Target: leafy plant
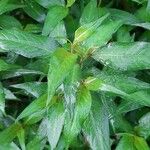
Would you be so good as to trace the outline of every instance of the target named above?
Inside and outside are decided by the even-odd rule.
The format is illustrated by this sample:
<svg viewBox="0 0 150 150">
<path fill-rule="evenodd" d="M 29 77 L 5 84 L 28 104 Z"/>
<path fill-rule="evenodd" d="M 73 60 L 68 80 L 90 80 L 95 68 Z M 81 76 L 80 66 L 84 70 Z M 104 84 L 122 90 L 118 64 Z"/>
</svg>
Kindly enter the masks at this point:
<svg viewBox="0 0 150 150">
<path fill-rule="evenodd" d="M 12 0 L 0 0 L 0 76 L 1 80 L 0 87 L 0 150 L 48 150 L 79 149 L 108 150 L 112 149 L 121 150 L 150 150 L 150 140 L 150 41 L 150 0 L 113 0 L 109 1 L 85 0 Z"/>
</svg>

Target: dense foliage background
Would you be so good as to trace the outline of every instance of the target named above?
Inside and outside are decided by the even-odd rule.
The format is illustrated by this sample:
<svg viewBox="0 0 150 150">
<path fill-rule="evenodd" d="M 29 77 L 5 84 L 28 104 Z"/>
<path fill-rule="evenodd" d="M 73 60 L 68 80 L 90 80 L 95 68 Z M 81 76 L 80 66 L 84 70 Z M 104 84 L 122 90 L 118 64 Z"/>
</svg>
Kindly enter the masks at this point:
<svg viewBox="0 0 150 150">
<path fill-rule="evenodd" d="M 0 0 L 0 77 L 1 81 L 0 86 L 0 150 L 64 150 L 62 149 L 79 150 L 89 149 L 96 150 L 149 150 L 150 142 L 150 55 L 150 0 L 66 0 Z"/>
</svg>

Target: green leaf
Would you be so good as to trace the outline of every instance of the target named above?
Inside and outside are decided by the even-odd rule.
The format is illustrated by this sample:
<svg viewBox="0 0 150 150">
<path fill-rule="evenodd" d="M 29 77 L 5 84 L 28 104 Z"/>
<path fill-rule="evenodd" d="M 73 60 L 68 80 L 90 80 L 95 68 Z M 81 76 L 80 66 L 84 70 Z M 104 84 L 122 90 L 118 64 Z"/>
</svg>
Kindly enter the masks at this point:
<svg viewBox="0 0 150 150">
<path fill-rule="evenodd" d="M 68 111 L 71 117 L 71 113 L 72 115 L 74 110 L 74 105 L 76 101 L 76 95 L 78 87 L 78 82 L 80 81 L 81 75 L 81 69 L 79 65 L 80 64 L 75 64 L 72 69 L 72 70 L 66 78 L 64 82 L 64 94 L 66 105 L 67 113 Z"/>
<path fill-rule="evenodd" d="M 86 87 L 90 90 L 95 91 L 103 91 L 112 93 L 122 96 L 128 96 L 128 94 L 123 91 L 122 90 L 110 85 L 105 83 L 103 80 L 96 78 L 92 77 L 88 77 L 85 81 L 84 83 Z"/>
<path fill-rule="evenodd" d="M 45 94 L 41 96 L 37 99 L 33 101 L 30 105 L 25 108 L 17 118 L 17 120 L 19 120 L 23 118 L 27 117 L 33 114 L 34 113 L 35 113 L 41 110 L 46 106 L 46 103 L 47 95 Z"/>
<path fill-rule="evenodd" d="M 18 66 L 13 64 L 9 64 L 4 61 L 5 60 L 0 59 L 0 71 L 4 71 L 16 69 L 21 67 Z"/>
<path fill-rule="evenodd" d="M 65 115 L 65 110 L 63 105 L 64 105 L 62 101 L 61 101 L 57 103 L 52 106 L 49 110 L 47 114 L 47 135 L 49 143 L 50 143 L 51 149 L 55 149 L 55 148 L 57 144 L 59 139 L 63 128 Z"/>
<path fill-rule="evenodd" d="M 123 136 L 120 141 L 116 149 L 117 150 L 124 150 L 124 147 L 126 147 L 126 150 L 142 150 L 140 149 L 145 150 L 149 150 L 149 148 L 146 142 L 143 138 L 128 134 L 127 134 L 123 135 Z"/>
<path fill-rule="evenodd" d="M 144 12 L 140 12 L 140 11 L 136 14 L 138 15 L 134 15 L 128 12 L 117 9 L 108 9 L 108 10 L 110 13 L 113 19 L 120 20 L 124 23 L 124 24 L 133 26 L 137 26 L 150 30 L 150 26 L 149 19 L 147 19 L 148 18 L 150 17 L 147 17 L 149 14 L 147 13 L 146 12 L 144 8 Z M 140 19 L 144 17 L 145 18 L 145 17 L 147 18 L 146 19 Z M 145 16 L 140 15 L 143 13 Z M 135 17 L 138 16 L 139 13 L 140 14 L 139 16 L 141 17 Z M 142 22 L 145 21 L 147 22 Z"/>
<path fill-rule="evenodd" d="M 98 19 L 97 20 L 87 24 L 85 24 L 77 29 L 75 33 L 74 45 L 81 42 L 85 40 L 89 37 L 95 32 L 96 32 L 96 30 L 100 25 L 109 15 L 109 14 L 106 15 Z"/>
<path fill-rule="evenodd" d="M 42 26 L 39 24 L 27 24 L 25 28 L 24 27 L 24 31 L 31 33 L 41 33 L 42 31 Z"/>
<path fill-rule="evenodd" d="M 64 6 L 65 4 L 64 0 L 36 0 L 36 2 L 37 2 L 42 6 L 46 8 L 48 8 L 55 5 Z"/>
<path fill-rule="evenodd" d="M 0 15 L 0 28 L 4 29 L 17 28 L 22 29 L 22 26 L 20 22 L 14 17 L 7 15 Z"/>
<path fill-rule="evenodd" d="M 139 104 L 143 105 L 144 106 L 150 106 L 150 100 L 149 102 L 150 96 L 150 90 L 141 90 L 143 91 L 139 91 L 131 94 L 126 98 L 129 100 L 131 100 L 138 103 Z"/>
<path fill-rule="evenodd" d="M 133 132 L 133 128 L 130 123 L 131 122 L 128 122 L 124 116 L 120 113 L 119 114 L 117 110 L 117 106 L 116 103 L 114 101 L 114 97 L 110 95 L 105 93 L 101 93 L 100 96 L 102 97 L 100 97 L 105 107 L 105 109 L 106 109 L 109 116 L 110 124 L 114 133 L 122 132 L 120 133 L 125 132 L 131 133 Z"/>
<path fill-rule="evenodd" d="M 93 55 L 93 58 L 98 61 L 104 64 L 104 65 L 117 70 L 126 71 L 133 71 L 145 69 L 149 69 L 150 67 L 149 59 L 150 55 L 150 50 L 149 52 L 150 45 L 149 43 L 143 42 L 133 42 L 131 43 L 111 43 L 105 47 L 101 49 L 96 51 Z"/>
<path fill-rule="evenodd" d="M 101 26 L 96 29 L 95 33 L 91 34 L 93 35 L 91 36 L 84 42 L 84 46 L 89 49 L 92 48 L 96 48 L 106 45 L 109 40 L 111 39 L 113 34 L 122 26 L 122 22 L 118 21 L 107 21 L 107 22 L 102 24 Z"/>
<path fill-rule="evenodd" d="M 134 35 L 131 36 L 130 33 L 130 28 L 125 26 L 122 26 L 117 32 L 117 42 L 133 42 L 134 40 Z"/>
<path fill-rule="evenodd" d="M 67 7 L 68 7 L 72 6 L 75 1 L 76 0 L 67 0 Z"/>
<path fill-rule="evenodd" d="M 42 95 L 44 94 L 47 89 L 47 83 L 39 82 L 25 82 L 27 83 L 16 84 L 9 86 L 11 87 L 21 89 L 25 91 L 26 94 L 27 92 L 27 95 L 30 94 L 37 98 Z"/>
<path fill-rule="evenodd" d="M 28 15 L 34 19 L 39 22 L 44 22 L 45 16 L 46 18 L 46 13 L 43 7 L 42 7 L 33 0 L 25 0 L 25 5 L 24 10 Z"/>
<path fill-rule="evenodd" d="M 119 20 L 123 21 L 124 24 L 131 25 L 137 23 L 141 22 L 140 21 L 137 17 L 132 14 L 128 12 L 117 9 L 108 9 L 108 10 L 113 18 L 117 20 Z"/>
<path fill-rule="evenodd" d="M 22 150 L 26 150 L 25 145 L 25 134 L 24 129 L 21 129 L 18 134 L 18 137 L 20 145 Z"/>
<path fill-rule="evenodd" d="M 45 21 L 43 29 L 42 34 L 46 36 L 50 34 L 62 19 L 65 18 L 68 13 L 68 9 L 64 7 L 60 6 L 51 6 L 48 11 Z"/>
<path fill-rule="evenodd" d="M 137 128 L 138 128 L 138 133 L 139 135 L 145 137 L 143 138 L 148 138 L 150 135 L 150 122 L 149 124 L 150 120 L 150 113 L 149 112 L 147 113 L 140 118 L 138 122 L 139 122 L 139 124 Z"/>
<path fill-rule="evenodd" d="M 150 84 L 149 84 L 138 79 L 133 77 L 130 75 L 124 73 L 123 75 L 123 73 L 121 74 L 118 72 L 110 70 L 107 69 L 103 71 L 98 71 L 100 70 L 93 68 L 95 69 L 92 69 L 93 76 L 96 77 L 101 80 L 106 84 L 113 86 L 116 88 L 121 90 L 129 94 L 142 90 L 150 89 Z"/>
<path fill-rule="evenodd" d="M 0 145 L 0 149 L 7 150 L 20 150 L 20 149 L 17 145 L 12 142 L 13 143 L 7 144 L 2 144 Z"/>
<path fill-rule="evenodd" d="M 9 52 L 11 51 L 21 55 L 27 57 L 31 58 L 41 56 L 50 54 L 57 46 L 57 43 L 51 38 L 49 38 L 37 35 L 31 34 L 17 30 L 1 30 L 0 33 L 0 44 L 1 42 L 0 48 L 0 52 Z"/>
<path fill-rule="evenodd" d="M 12 100 L 18 100 L 18 98 L 8 89 L 4 88 L 5 99 Z"/>
<path fill-rule="evenodd" d="M 144 7 L 140 7 L 135 13 L 135 15 L 139 20 L 140 18 L 141 22 L 149 22 L 150 20 L 150 12 L 147 10 L 146 6 L 142 6 Z"/>
<path fill-rule="evenodd" d="M 61 23 L 60 21 L 51 33 L 50 33 L 49 37 L 55 38 L 61 45 L 62 43 L 62 45 L 67 43 L 67 35 L 66 31 L 65 24 L 62 20 Z"/>
<path fill-rule="evenodd" d="M 26 69 L 16 69 L 14 70 L 8 70 L 7 73 L 3 74 L 2 79 L 7 79 L 15 77 L 17 77 L 25 75 L 46 75 L 44 73 L 39 71 Z M 39 67 L 38 65 L 37 67 Z"/>
<path fill-rule="evenodd" d="M 18 134 L 19 132 L 22 128 L 22 127 L 19 123 L 15 123 L 13 124 L 1 132 L 0 133 L 0 145 L 3 144 L 11 143 L 13 139 L 17 136 L 17 132 Z"/>
<path fill-rule="evenodd" d="M 82 15 L 80 19 L 80 24 L 83 25 L 89 23 L 98 19 L 99 17 L 99 15 L 97 6 L 97 2 L 95 0 L 93 1 L 91 0 L 86 6 L 83 11 Z"/>
<path fill-rule="evenodd" d="M 5 97 L 4 90 L 0 81 L 0 111 L 1 109 L 2 113 L 5 113 Z"/>
<path fill-rule="evenodd" d="M 12 2 L 12 4 L 8 1 L 10 0 L 1 0 L 0 3 L 0 15 L 7 12 L 20 8 L 24 7 L 22 6 L 24 5 L 18 4 L 13 4 Z"/>
<path fill-rule="evenodd" d="M 75 105 L 74 111 L 74 115 L 73 119 L 68 118 L 70 119 L 65 120 L 64 133 L 66 144 L 67 145 L 69 146 L 76 136 L 80 133 L 82 126 L 88 115 L 90 111 L 91 107 L 91 95 L 88 89 L 85 87 L 81 85 L 79 88 L 78 92 L 77 93 L 77 99 Z"/>
<path fill-rule="evenodd" d="M 67 76 L 71 70 L 72 68 L 75 64 L 77 59 L 77 55 L 66 51 L 66 50 L 62 48 L 58 48 L 60 49 L 57 49 L 50 60 L 48 76 L 48 94 L 47 105 L 48 105 L 55 92 L 55 91 L 58 87 L 63 81 Z"/>
<path fill-rule="evenodd" d="M 110 146 L 109 131 L 109 125 L 108 114 L 105 107 L 101 102 L 99 99 L 101 98 L 95 95 L 92 99 L 92 108 L 89 115 L 88 119 L 84 122 L 83 129 L 82 129 L 86 139 L 89 142 L 91 149 L 96 150 L 102 149 L 103 150 L 110 150 Z"/>
<path fill-rule="evenodd" d="M 84 83 L 87 88 L 88 89 L 93 91 L 97 91 L 98 90 L 102 87 L 104 82 L 102 80 L 92 77 L 88 77 L 84 82 Z"/>
</svg>

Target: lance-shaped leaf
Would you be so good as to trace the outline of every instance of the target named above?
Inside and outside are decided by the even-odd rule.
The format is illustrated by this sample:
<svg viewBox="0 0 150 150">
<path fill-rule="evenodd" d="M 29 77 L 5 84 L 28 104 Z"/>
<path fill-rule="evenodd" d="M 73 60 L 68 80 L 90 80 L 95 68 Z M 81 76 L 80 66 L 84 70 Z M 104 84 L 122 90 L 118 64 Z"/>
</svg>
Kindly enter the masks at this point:
<svg viewBox="0 0 150 150">
<path fill-rule="evenodd" d="M 117 20 L 122 20 L 123 22 L 124 23 L 129 25 L 137 23 L 141 22 L 140 21 L 136 16 L 128 12 L 117 9 L 108 9 L 112 17 Z"/>
<path fill-rule="evenodd" d="M 45 93 L 47 89 L 47 84 L 43 82 L 25 82 L 27 83 L 16 84 L 9 86 L 11 87 L 24 90 L 26 92 L 24 93 L 30 94 L 37 98 Z"/>
<path fill-rule="evenodd" d="M 55 149 L 56 146 L 59 140 L 61 132 L 62 132 L 62 130 L 64 123 L 65 114 L 65 110 L 63 105 L 64 105 L 62 101 L 61 101 L 57 103 L 52 106 L 49 110 L 47 116 L 47 134 L 48 140 L 52 150 Z"/>
<path fill-rule="evenodd" d="M 17 9 L 23 7 L 23 5 L 15 4 L 9 2 L 9 0 L 1 0 L 0 3 L 0 15 L 7 12 Z"/>
<path fill-rule="evenodd" d="M 77 98 L 74 110 L 74 115 L 73 119 L 68 118 L 70 119 L 69 120 L 67 119 L 65 123 L 64 129 L 64 133 L 66 144 L 67 145 L 69 145 L 73 140 L 80 132 L 83 124 L 87 117 L 90 111 L 91 107 L 91 96 L 90 92 L 85 86 L 81 85 L 79 88 L 79 89 L 77 93 Z"/>
<path fill-rule="evenodd" d="M 93 55 L 93 58 L 106 66 L 110 67 L 117 70 L 118 69 L 122 71 L 133 71 L 145 69 L 150 69 L 150 60 L 149 62 L 150 54 L 150 50 L 149 52 L 150 47 L 150 43 L 144 42 L 132 42 L 130 43 L 111 43 L 105 47 L 101 49 L 96 51 Z"/>
<path fill-rule="evenodd" d="M 111 70 L 107 69 L 103 71 L 99 71 L 99 70 L 95 68 L 94 67 L 91 71 L 94 77 L 98 77 L 97 78 L 104 81 L 105 83 L 115 87 L 129 94 L 132 93 L 136 92 L 137 91 L 148 89 L 150 89 L 150 84 L 149 84 L 138 79 L 133 77 L 130 75 L 123 73 L 125 74 L 120 74 L 120 73 L 113 70 Z"/>
<path fill-rule="evenodd" d="M 0 33 L 0 52 L 13 52 L 29 58 L 37 57 L 40 56 L 47 55 L 53 52 L 57 46 L 57 45 L 56 41 L 51 38 L 45 37 L 39 35 L 31 34 L 17 30 L 12 29 L 10 30 L 1 30 Z"/>
<path fill-rule="evenodd" d="M 86 48 L 90 49 L 91 48 L 95 48 L 96 46 L 96 48 L 106 45 L 109 40 L 111 39 L 113 34 L 122 26 L 122 22 L 120 21 L 107 21 L 107 22 L 103 24 L 99 27 L 96 30 L 92 35 L 93 36 L 91 36 L 83 43 Z"/>
<path fill-rule="evenodd" d="M 42 34 L 47 36 L 48 35 L 52 32 L 57 25 L 67 14 L 68 13 L 68 9 L 67 8 L 62 6 L 57 6 L 57 5 L 55 6 L 51 6 L 48 11 L 48 13 L 46 17 L 43 29 Z"/>
<path fill-rule="evenodd" d="M 123 91 L 122 90 L 110 85 L 105 83 L 103 80 L 93 77 L 88 77 L 85 81 L 84 83 L 87 88 L 92 91 L 103 91 L 112 93 L 122 96 L 128 96 L 128 94 Z"/>
<path fill-rule="evenodd" d="M 62 45 L 66 43 L 67 43 L 67 35 L 64 21 L 60 21 L 62 22 L 59 22 L 52 32 L 50 33 L 49 37 L 55 38 L 58 42 Z"/>
<path fill-rule="evenodd" d="M 0 18 L 0 28 L 4 29 L 17 28 L 22 29 L 22 26 L 20 22 L 14 17 L 7 15 L 1 15 Z"/>
<path fill-rule="evenodd" d="M 133 26 L 137 26 L 150 30 L 150 24 L 149 22 L 145 22 L 145 23 L 140 20 L 139 18 L 132 14 L 126 11 L 124 11 L 117 9 L 111 9 L 113 8 L 107 10 L 110 12 L 110 13 L 113 19 L 118 20 L 120 20 L 125 24 Z M 144 13 L 146 14 L 146 10 Z M 140 13 L 141 15 L 141 12 Z"/>
<path fill-rule="evenodd" d="M 74 45 L 78 43 L 83 41 L 89 37 L 95 32 L 96 32 L 96 30 L 100 25 L 109 15 L 110 14 L 106 14 L 106 15 L 98 19 L 97 20 L 87 24 L 85 24 L 77 29 L 75 33 Z"/>
<path fill-rule="evenodd" d="M 72 68 L 75 64 L 77 59 L 77 55 L 66 51 L 65 49 L 61 48 L 60 48 L 55 52 L 50 60 L 48 76 L 48 93 L 47 106 L 51 100 L 51 99 L 55 93 L 55 91 L 57 88 L 63 81 L 67 75 L 68 75 Z"/>
<path fill-rule="evenodd" d="M 19 140 L 20 145 L 22 150 L 26 150 L 25 145 L 25 132 L 23 128 L 21 128 L 21 129 L 18 133 L 17 135 Z"/>
<path fill-rule="evenodd" d="M 45 9 L 38 4 L 33 0 L 25 0 L 25 4 L 24 11 L 30 16 L 34 19 L 39 22 L 43 22 L 46 16 L 46 14 Z"/>
<path fill-rule="evenodd" d="M 144 139 L 140 137 L 128 134 L 127 134 L 123 135 L 123 136 L 120 141 L 118 145 L 117 146 L 116 150 L 124 150 L 125 146 L 126 148 L 126 150 L 132 150 L 130 149 L 135 150 L 142 150 L 140 149 L 145 150 L 149 150 L 149 147 Z"/>
<path fill-rule="evenodd" d="M 97 1 L 90 1 L 85 7 L 83 11 L 82 15 L 80 19 L 80 23 L 81 25 L 92 22 L 93 21 L 94 21 L 99 18 L 99 15 L 97 5 Z"/>
<path fill-rule="evenodd" d="M 96 95 L 92 96 L 92 107 L 88 118 L 85 122 L 83 126 L 83 132 L 86 139 L 89 143 L 92 150 L 100 150 L 98 149 L 106 150 L 110 150 L 110 146 L 109 131 L 109 122 L 108 117 L 109 117 L 105 107 L 101 102 L 100 99 L 100 97 Z"/>
<path fill-rule="evenodd" d="M 68 108 L 70 112 L 71 110 L 74 111 L 71 109 L 74 109 L 74 105 L 76 101 L 76 94 L 79 83 L 79 81 L 81 77 L 81 70 L 79 64 L 76 64 L 72 69 L 72 70 L 67 77 L 64 82 L 64 93 L 66 105 L 66 107 L 70 107 Z"/>
<path fill-rule="evenodd" d="M 17 132 L 18 134 L 19 132 L 22 128 L 22 127 L 19 123 L 15 123 L 13 124 L 1 132 L 0 133 L 0 145 L 4 144 L 11 143 L 13 139 L 17 136 Z"/>
<path fill-rule="evenodd" d="M 30 69 L 32 70 L 24 69 L 17 69 L 13 70 L 7 71 L 7 73 L 3 74 L 2 79 L 7 79 L 15 77 L 17 77 L 25 75 L 43 75 L 45 74 L 39 71 L 36 71 L 36 69 L 34 70 Z"/>
<path fill-rule="evenodd" d="M 46 106 L 47 94 L 45 94 L 43 95 L 37 99 L 33 101 L 30 105 L 26 107 L 18 117 L 17 120 L 20 120 L 21 119 L 29 116 L 36 112 L 40 111 L 41 110 Z"/>
</svg>

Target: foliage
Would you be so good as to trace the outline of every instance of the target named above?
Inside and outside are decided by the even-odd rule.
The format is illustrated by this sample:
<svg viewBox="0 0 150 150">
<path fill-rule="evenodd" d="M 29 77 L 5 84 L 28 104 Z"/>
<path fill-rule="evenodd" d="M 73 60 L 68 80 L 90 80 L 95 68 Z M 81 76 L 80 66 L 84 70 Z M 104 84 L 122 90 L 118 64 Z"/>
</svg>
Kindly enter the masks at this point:
<svg viewBox="0 0 150 150">
<path fill-rule="evenodd" d="M 73 150 L 77 149 L 108 150 L 112 149 L 121 150 L 150 150 L 150 140 L 150 0 L 63 0 L 0 0 L 0 80 L 0 150 L 58 150 L 69 149 Z"/>
</svg>

